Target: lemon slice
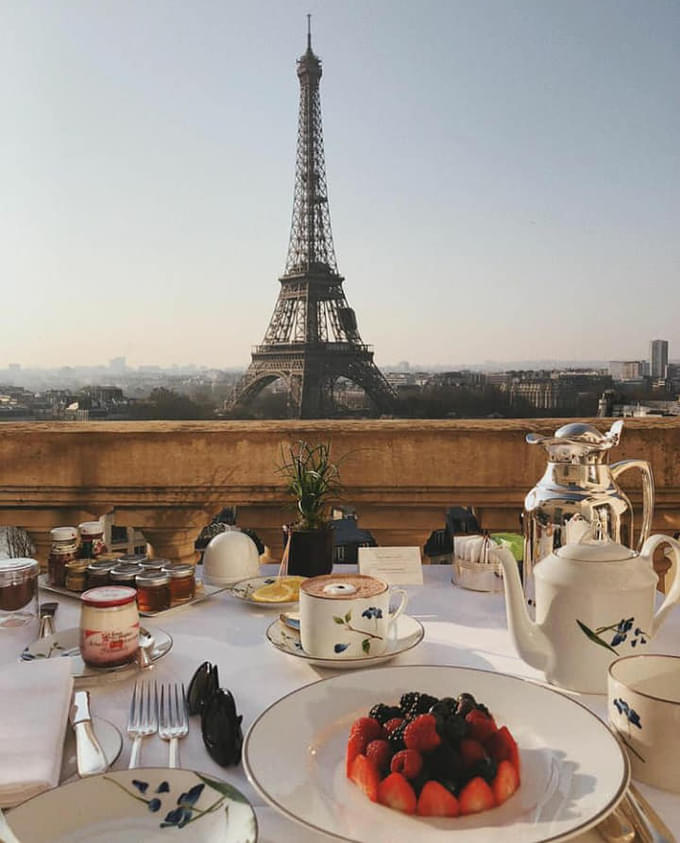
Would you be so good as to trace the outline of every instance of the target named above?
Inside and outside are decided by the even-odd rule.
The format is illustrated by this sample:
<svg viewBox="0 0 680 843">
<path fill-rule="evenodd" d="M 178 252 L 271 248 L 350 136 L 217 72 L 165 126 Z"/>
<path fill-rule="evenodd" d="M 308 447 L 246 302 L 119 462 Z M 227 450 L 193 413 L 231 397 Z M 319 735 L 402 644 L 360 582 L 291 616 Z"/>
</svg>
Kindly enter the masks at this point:
<svg viewBox="0 0 680 843">
<path fill-rule="evenodd" d="M 252 600 L 258 602 L 273 603 L 288 602 L 297 599 L 295 588 L 282 581 L 279 581 L 271 584 L 262 586 L 253 592 L 251 596 Z"/>
</svg>

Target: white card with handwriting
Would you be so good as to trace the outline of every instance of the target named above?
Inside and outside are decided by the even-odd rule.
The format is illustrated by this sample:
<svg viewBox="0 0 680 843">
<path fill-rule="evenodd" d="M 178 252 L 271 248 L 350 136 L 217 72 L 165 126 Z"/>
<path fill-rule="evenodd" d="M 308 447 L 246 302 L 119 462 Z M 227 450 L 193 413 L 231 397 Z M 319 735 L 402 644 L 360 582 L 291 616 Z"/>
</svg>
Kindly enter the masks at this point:
<svg viewBox="0 0 680 843">
<path fill-rule="evenodd" d="M 423 577 L 420 551 L 419 547 L 359 547 L 358 552 L 358 559 L 359 573 L 367 575 L 376 576 L 391 585 L 418 585 L 423 584 Z"/>
</svg>

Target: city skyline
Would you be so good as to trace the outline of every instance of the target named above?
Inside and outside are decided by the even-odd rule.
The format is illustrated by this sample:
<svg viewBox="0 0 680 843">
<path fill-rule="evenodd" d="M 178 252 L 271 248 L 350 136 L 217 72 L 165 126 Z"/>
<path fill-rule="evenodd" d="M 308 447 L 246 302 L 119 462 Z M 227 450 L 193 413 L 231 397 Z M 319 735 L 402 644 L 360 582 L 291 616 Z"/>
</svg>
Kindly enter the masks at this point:
<svg viewBox="0 0 680 843">
<path fill-rule="evenodd" d="M 43 4 L 31 0 L 9 10 L 0 42 L 6 71 L 0 84 L 8 115 L 0 174 L 7 189 L 0 219 L 0 272 L 11 290 L 11 306 L 3 308 L 1 368 L 14 361 L 28 367 L 81 364 L 124 355 L 135 364 L 168 366 L 179 356 L 213 368 L 246 368 L 250 347 L 262 339 L 284 262 L 292 199 L 297 99 L 295 61 L 304 46 L 306 11 L 312 11 L 315 48 L 324 63 L 323 107 L 328 185 L 339 271 L 379 365 L 408 358 L 428 367 L 455 361 L 570 359 L 645 359 L 650 337 L 667 337 L 673 350 L 677 337 L 680 194 L 680 122 L 674 85 L 680 66 L 672 41 L 680 20 L 679 7 L 665 2 L 568 2 L 390 3 L 371 0 L 342 4 L 287 2 L 166 4 L 101 3 Z M 655 308 L 646 307 L 653 284 Z"/>
</svg>

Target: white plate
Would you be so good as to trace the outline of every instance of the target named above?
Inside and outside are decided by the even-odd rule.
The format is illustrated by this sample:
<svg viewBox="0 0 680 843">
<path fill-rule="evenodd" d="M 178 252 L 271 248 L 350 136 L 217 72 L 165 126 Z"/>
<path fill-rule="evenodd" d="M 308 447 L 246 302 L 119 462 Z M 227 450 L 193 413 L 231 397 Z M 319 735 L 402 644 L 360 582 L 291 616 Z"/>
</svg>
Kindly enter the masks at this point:
<svg viewBox="0 0 680 843">
<path fill-rule="evenodd" d="M 285 654 L 305 660 L 312 665 L 333 670 L 365 668 L 386 662 L 398 655 L 411 649 L 421 642 L 425 634 L 422 624 L 416 619 L 406 615 L 400 615 L 396 621 L 396 636 L 388 641 L 387 648 L 383 654 L 358 658 L 342 659 L 315 658 L 307 654 L 302 648 L 299 633 L 283 622 L 280 618 L 274 621 L 268 628 L 266 632 L 267 638 L 274 647 Z"/>
<path fill-rule="evenodd" d="M 165 610 L 151 612 L 139 611 L 140 616 L 148 617 L 165 616 L 171 613 L 174 613 L 189 606 L 202 602 L 212 596 L 225 590 L 226 585 L 214 585 L 202 584 L 197 581 L 197 585 L 195 595 L 191 600 Z M 47 574 L 42 574 L 38 577 L 40 589 L 74 599 L 80 600 L 81 594 L 62 587 L 50 585 L 47 578 Z"/>
<path fill-rule="evenodd" d="M 78 627 L 59 631 L 52 635 L 35 641 L 28 645 L 20 655 L 20 661 L 31 661 L 35 659 L 61 657 L 70 657 L 72 661 L 72 672 L 75 687 L 89 686 L 127 678 L 139 670 L 137 663 L 135 662 L 111 668 L 96 668 L 85 664 L 80 654 L 79 645 L 80 631 Z M 156 662 L 171 650 L 173 642 L 171 636 L 157 627 L 146 627 L 147 631 L 154 637 L 154 645 L 149 654 L 152 662 Z"/>
<path fill-rule="evenodd" d="M 331 837 L 358 843 L 457 843 L 493 843 L 503 832 L 512 843 L 564 840 L 591 827 L 607 815 L 624 795 L 629 781 L 629 761 L 607 726 L 581 704 L 547 687 L 504 674 L 452 666 L 396 666 L 367 671 L 346 672 L 296 690 L 272 705 L 251 725 L 243 746 L 243 763 L 249 779 L 263 797 L 286 816 Z M 423 818 L 404 814 L 372 802 L 345 776 L 345 749 L 351 723 L 378 702 L 397 703 L 402 693 L 415 690 L 443 697 L 469 692 L 489 707 L 499 725 L 507 725 L 519 744 L 523 778 L 519 790 L 502 806 L 479 814 L 456 818 Z"/>
<path fill-rule="evenodd" d="M 227 592 L 238 599 L 263 609 L 277 609 L 294 606 L 298 604 L 299 600 L 279 602 L 263 602 L 252 599 L 253 592 L 265 585 L 272 584 L 278 580 L 279 576 L 263 576 L 251 578 L 243 579 L 226 588 Z"/>
<path fill-rule="evenodd" d="M 128 843 L 135 840 L 147 843 L 170 843 L 178 839 L 195 843 L 256 843 L 257 825 L 253 810 L 245 797 L 235 788 L 210 776 L 184 769 L 139 769 L 114 771 L 82 779 L 46 792 L 30 799 L 8 813 L 7 819 L 16 836 L 24 843 Z"/>
<path fill-rule="evenodd" d="M 106 758 L 109 769 L 115 762 L 121 753 L 123 741 L 121 733 L 116 726 L 103 718 L 92 717 L 92 728 Z M 77 775 L 76 743 L 73 728 L 70 723 L 67 724 L 63 750 L 61 771 L 59 780 L 61 785 Z"/>
</svg>

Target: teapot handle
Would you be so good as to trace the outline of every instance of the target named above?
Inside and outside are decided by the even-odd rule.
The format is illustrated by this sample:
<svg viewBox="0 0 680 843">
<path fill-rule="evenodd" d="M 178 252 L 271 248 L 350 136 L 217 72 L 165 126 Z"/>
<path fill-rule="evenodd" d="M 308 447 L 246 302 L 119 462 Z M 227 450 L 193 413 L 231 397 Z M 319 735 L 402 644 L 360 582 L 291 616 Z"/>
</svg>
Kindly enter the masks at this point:
<svg viewBox="0 0 680 843">
<path fill-rule="evenodd" d="M 643 514 L 641 530 L 636 550 L 643 555 L 643 545 L 650 535 L 655 498 L 654 489 L 654 480 L 651 466 L 647 461 L 635 459 L 628 459 L 611 464 L 610 469 L 614 480 L 618 479 L 622 473 L 629 469 L 636 468 L 641 472 L 642 478 L 643 500 Z"/>
<path fill-rule="evenodd" d="M 664 535 L 654 535 L 645 542 L 640 555 L 652 557 L 655 549 L 661 544 L 668 544 L 671 549 L 671 566 L 668 572 L 671 584 L 661 605 L 654 615 L 652 623 L 651 636 L 655 636 L 665 617 L 672 607 L 680 601 L 680 543 L 671 537 Z"/>
</svg>

